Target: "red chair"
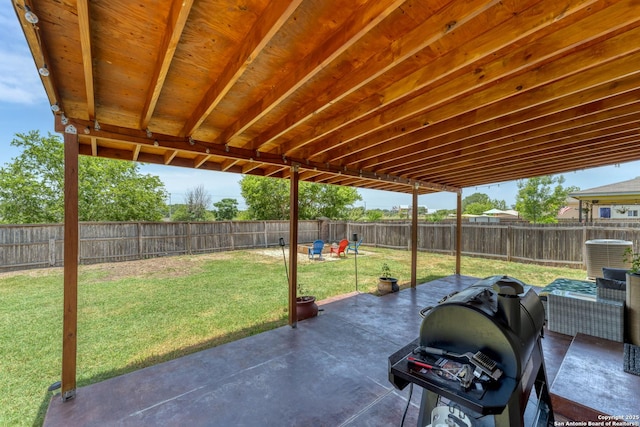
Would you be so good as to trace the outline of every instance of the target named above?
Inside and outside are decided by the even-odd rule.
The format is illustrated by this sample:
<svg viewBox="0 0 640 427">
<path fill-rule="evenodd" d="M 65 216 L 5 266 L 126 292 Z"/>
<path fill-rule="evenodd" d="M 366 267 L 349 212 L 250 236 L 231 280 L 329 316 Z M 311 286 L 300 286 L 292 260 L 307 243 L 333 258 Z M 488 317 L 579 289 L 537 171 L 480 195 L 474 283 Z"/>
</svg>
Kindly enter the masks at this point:
<svg viewBox="0 0 640 427">
<path fill-rule="evenodd" d="M 349 245 L 349 241 L 346 239 L 344 239 L 340 241 L 338 246 L 337 247 L 333 247 L 333 245 L 330 249 L 330 255 L 331 257 L 334 253 L 338 255 L 339 257 L 342 252 L 346 258 L 346 253 L 345 251 L 348 245 Z"/>
</svg>

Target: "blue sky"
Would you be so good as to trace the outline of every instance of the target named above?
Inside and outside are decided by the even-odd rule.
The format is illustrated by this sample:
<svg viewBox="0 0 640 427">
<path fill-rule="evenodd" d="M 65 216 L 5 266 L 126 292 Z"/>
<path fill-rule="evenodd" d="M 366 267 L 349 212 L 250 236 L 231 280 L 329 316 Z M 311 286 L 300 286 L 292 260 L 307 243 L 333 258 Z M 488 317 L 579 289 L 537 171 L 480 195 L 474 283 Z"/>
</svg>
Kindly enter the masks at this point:
<svg viewBox="0 0 640 427">
<path fill-rule="evenodd" d="M 19 152 L 9 144 L 16 134 L 38 129 L 44 136 L 49 132 L 54 133 L 53 127 L 54 121 L 43 87 L 11 3 L 3 0 L 0 4 L 0 166 L 10 162 Z M 181 203 L 186 192 L 200 185 L 211 195 L 214 202 L 227 197 L 237 199 L 241 209 L 245 207 L 240 192 L 239 181 L 242 175 L 156 165 L 142 165 L 141 172 L 159 175 L 171 197 L 171 203 Z M 640 176 L 640 162 L 632 162 L 624 164 L 562 174 L 565 178 L 565 186 L 576 186 L 583 190 L 626 180 Z M 371 190 L 359 190 L 364 200 L 358 203 L 365 205 L 367 209 L 388 209 L 394 206 L 411 204 L 411 195 Z M 516 182 L 507 182 L 463 189 L 463 197 L 479 192 L 488 194 L 490 198 L 505 200 L 508 206 L 514 205 L 517 192 Z M 419 197 L 419 205 L 426 206 L 431 210 L 438 209 L 453 209 L 456 205 L 455 193 L 438 193 Z"/>
</svg>

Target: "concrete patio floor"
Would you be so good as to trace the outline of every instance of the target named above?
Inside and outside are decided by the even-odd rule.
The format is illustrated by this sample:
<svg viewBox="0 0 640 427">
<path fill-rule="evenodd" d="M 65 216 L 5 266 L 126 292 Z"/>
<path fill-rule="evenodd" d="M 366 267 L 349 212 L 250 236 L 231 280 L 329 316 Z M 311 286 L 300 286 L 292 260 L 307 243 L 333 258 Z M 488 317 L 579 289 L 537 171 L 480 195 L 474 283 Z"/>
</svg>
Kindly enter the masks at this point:
<svg viewBox="0 0 640 427">
<path fill-rule="evenodd" d="M 299 322 L 296 329 L 286 326 L 77 389 L 77 398 L 63 403 L 58 395 L 52 398 L 45 420 L 45 426 L 174 426 L 377 426 L 400 425 L 409 390 L 397 391 L 388 380 L 388 356 L 418 337 L 421 320 L 419 309 L 433 304 L 454 290 L 461 290 L 476 282 L 476 278 L 454 275 L 382 297 L 359 293 L 324 305 L 319 317 Z M 547 373 L 550 383 L 558 371 L 572 337 L 551 334 L 543 340 Z M 420 387 L 415 387 L 405 426 L 416 425 L 421 393 Z"/>
</svg>

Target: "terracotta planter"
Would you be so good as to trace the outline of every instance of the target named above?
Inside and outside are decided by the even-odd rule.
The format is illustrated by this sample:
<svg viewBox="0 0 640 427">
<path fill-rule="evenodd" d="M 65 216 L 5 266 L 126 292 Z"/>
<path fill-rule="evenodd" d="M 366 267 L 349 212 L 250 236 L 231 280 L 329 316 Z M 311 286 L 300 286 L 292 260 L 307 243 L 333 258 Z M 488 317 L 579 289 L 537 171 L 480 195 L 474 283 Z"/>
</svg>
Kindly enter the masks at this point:
<svg viewBox="0 0 640 427">
<path fill-rule="evenodd" d="M 304 320 L 313 317 L 317 316 L 318 312 L 318 307 L 316 303 L 316 298 L 313 296 L 301 296 L 296 299 L 296 316 L 298 321 Z"/>
<path fill-rule="evenodd" d="M 394 292 L 399 292 L 399 287 L 397 284 L 398 279 L 390 277 L 379 277 L 378 289 L 381 294 L 384 294 Z"/>
</svg>

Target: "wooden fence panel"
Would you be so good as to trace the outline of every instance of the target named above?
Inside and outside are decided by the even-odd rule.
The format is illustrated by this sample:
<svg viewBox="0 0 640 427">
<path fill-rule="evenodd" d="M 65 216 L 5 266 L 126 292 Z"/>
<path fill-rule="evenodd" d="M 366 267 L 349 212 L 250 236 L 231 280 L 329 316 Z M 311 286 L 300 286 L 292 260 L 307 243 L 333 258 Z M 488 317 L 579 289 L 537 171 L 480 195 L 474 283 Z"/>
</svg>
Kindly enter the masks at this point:
<svg viewBox="0 0 640 427">
<path fill-rule="evenodd" d="M 128 223 L 112 222 L 110 223 L 82 223 L 79 231 L 80 245 L 80 259 L 86 264 L 104 262 L 113 262 L 138 259 L 140 258 L 140 251 L 138 235 L 139 232 L 137 223 Z"/>
<path fill-rule="evenodd" d="M 150 258 L 160 256 L 180 255 L 189 253 L 190 246 L 189 237 L 191 223 L 173 222 L 168 222 L 164 223 L 139 223 L 140 258 Z"/>
<path fill-rule="evenodd" d="M 84 264 L 139 259 L 161 256 L 278 246 L 281 236 L 289 246 L 289 221 L 227 221 L 199 223 L 170 222 L 80 223 L 80 262 Z M 637 249 L 640 244 L 640 223 L 555 224 L 536 225 L 518 224 L 464 224 L 462 231 L 462 254 L 544 264 L 583 266 L 585 241 L 596 239 L 618 239 L 632 241 Z M 0 271 L 63 265 L 63 226 L 58 224 L 38 224 L 34 225 L 0 225 Z M 299 244 L 308 243 L 320 237 L 328 243 L 346 238 L 350 240 L 355 232 L 362 241 L 364 246 L 410 249 L 411 223 L 406 221 L 394 221 L 373 223 L 334 221 L 299 221 Z M 418 231 L 418 249 L 453 254 L 455 249 L 455 223 L 420 223 Z"/>
<path fill-rule="evenodd" d="M 190 223 L 190 253 L 202 253 L 234 250 L 234 243 L 232 223 L 228 221 L 220 221 L 215 222 Z"/>
<path fill-rule="evenodd" d="M 508 241 L 508 226 L 486 225 L 481 226 L 473 225 L 463 225 L 462 242 L 462 247 L 463 253 L 471 255 L 489 255 L 496 258 L 506 259 L 508 255 L 507 251 Z"/>
<path fill-rule="evenodd" d="M 63 234 L 63 225 L 7 225 L 0 227 L 0 271 L 6 271 L 55 266 L 61 266 L 63 262 L 63 248 L 62 244 Z"/>
</svg>

